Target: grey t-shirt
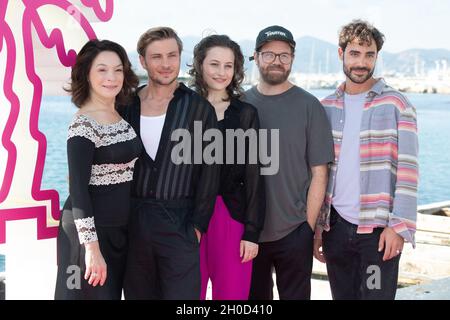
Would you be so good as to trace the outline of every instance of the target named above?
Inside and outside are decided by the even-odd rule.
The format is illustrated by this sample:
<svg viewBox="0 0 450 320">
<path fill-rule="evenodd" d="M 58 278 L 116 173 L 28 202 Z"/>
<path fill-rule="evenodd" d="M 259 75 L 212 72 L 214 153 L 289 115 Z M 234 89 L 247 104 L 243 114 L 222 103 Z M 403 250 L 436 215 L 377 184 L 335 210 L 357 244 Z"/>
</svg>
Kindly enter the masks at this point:
<svg viewBox="0 0 450 320">
<path fill-rule="evenodd" d="M 307 195 L 311 180 L 311 171 L 309 167 L 331 163 L 334 158 L 333 143 L 330 125 L 323 107 L 317 98 L 299 87 L 295 86 L 281 94 L 270 96 L 263 95 L 254 87 L 245 92 L 243 100 L 255 106 L 258 111 L 261 129 L 279 129 L 279 170 L 277 174 L 265 176 L 266 196 L 266 211 L 264 227 L 260 236 L 260 242 L 276 241 L 286 236 L 306 220 L 306 211 Z"/>
<path fill-rule="evenodd" d="M 344 110 L 345 118 L 342 141 L 340 149 L 340 153 L 336 176 L 335 187 L 333 194 L 332 203 L 336 210 L 344 219 L 353 224 L 359 225 L 360 199 L 360 132 L 362 116 L 367 92 L 355 95 L 344 94 Z"/>
</svg>

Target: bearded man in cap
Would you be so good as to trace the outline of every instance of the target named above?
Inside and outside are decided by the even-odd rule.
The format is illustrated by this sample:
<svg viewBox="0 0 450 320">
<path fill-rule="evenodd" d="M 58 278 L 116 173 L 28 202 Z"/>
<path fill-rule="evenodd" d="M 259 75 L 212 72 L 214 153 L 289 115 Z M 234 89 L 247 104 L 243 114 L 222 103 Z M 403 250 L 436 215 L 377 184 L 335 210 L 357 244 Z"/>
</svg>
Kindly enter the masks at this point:
<svg viewBox="0 0 450 320">
<path fill-rule="evenodd" d="M 265 177 L 266 185 L 266 219 L 259 241 L 259 254 L 254 260 L 250 295 L 250 299 L 267 300 L 273 299 L 273 286 L 272 273 L 275 268 L 279 298 L 289 300 L 310 299 L 313 252 L 313 240 L 316 221 L 324 199 L 327 182 L 328 165 L 334 160 L 333 142 L 329 122 L 321 103 L 312 95 L 288 80 L 295 56 L 295 42 L 291 32 L 280 26 L 271 26 L 262 30 L 257 37 L 254 55 L 250 59 L 255 61 L 260 73 L 260 82 L 245 93 L 244 100 L 254 105 L 258 110 L 262 129 L 266 129 L 272 134 L 278 131 L 279 140 L 267 139 L 270 143 L 268 150 L 272 156 L 274 152 L 279 152 L 279 169 L 277 173 Z"/>
</svg>

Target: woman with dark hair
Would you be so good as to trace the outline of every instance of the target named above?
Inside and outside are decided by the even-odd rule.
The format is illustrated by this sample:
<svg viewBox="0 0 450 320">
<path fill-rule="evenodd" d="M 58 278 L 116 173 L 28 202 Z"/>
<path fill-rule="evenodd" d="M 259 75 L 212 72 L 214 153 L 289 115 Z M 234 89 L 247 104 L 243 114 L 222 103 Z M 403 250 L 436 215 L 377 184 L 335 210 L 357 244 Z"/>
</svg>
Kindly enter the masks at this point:
<svg viewBox="0 0 450 320">
<path fill-rule="evenodd" d="M 216 201 L 214 212 L 207 231 L 202 237 L 200 247 L 201 285 L 201 300 L 206 298 L 208 279 L 212 282 L 212 298 L 216 300 L 248 300 L 252 268 L 252 260 L 258 254 L 258 238 L 264 222 L 265 205 L 263 181 L 260 175 L 260 166 L 258 160 L 258 136 L 259 122 L 256 109 L 251 105 L 238 100 L 241 94 L 241 84 L 244 78 L 244 59 L 239 45 L 224 35 L 212 35 L 201 40 L 194 49 L 194 61 L 190 71 L 195 89 L 212 104 L 215 110 L 224 139 L 223 154 L 224 163 L 221 168 L 220 191 Z M 249 138 L 244 147 L 245 155 L 236 154 L 243 149 L 235 146 L 235 139 L 226 137 L 226 129 L 243 130 Z M 233 161 L 228 161 L 226 153 L 234 150 Z M 238 159 L 245 159 L 244 163 L 238 161 Z"/>
<path fill-rule="evenodd" d="M 130 201 L 130 185 L 133 174 L 134 164 L 142 149 L 141 142 L 130 125 L 120 117 L 116 109 L 118 104 L 126 103 L 138 85 L 138 79 L 132 70 L 125 50 L 119 45 L 110 41 L 91 40 L 85 44 L 79 53 L 71 74 L 71 84 L 67 91 L 71 94 L 73 103 L 79 108 L 69 127 L 67 143 L 67 150 L 69 173 L 69 195 L 63 209 L 57 242 L 58 268 L 55 299 L 121 299 L 127 249 L 127 229 Z"/>
</svg>

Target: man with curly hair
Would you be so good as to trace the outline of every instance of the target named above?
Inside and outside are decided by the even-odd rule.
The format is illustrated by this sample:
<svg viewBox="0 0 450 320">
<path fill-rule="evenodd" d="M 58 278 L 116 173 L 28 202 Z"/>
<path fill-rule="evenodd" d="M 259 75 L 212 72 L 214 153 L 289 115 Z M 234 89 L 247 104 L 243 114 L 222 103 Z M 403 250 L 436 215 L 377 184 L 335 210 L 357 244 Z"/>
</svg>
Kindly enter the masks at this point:
<svg viewBox="0 0 450 320">
<path fill-rule="evenodd" d="M 331 167 L 325 201 L 315 234 L 314 255 L 320 261 L 326 263 L 333 299 L 395 299 L 399 262 L 405 239 L 414 245 L 417 204 L 418 165 L 417 161 L 418 147 L 416 112 L 406 97 L 386 84 L 383 79 L 377 79 L 373 77 L 377 59 L 384 42 L 384 35 L 377 29 L 365 21 L 355 20 L 342 28 L 339 38 L 339 57 L 343 63 L 343 70 L 347 80 L 335 92 L 322 101 L 332 127 L 335 151 L 335 160 Z"/>
</svg>

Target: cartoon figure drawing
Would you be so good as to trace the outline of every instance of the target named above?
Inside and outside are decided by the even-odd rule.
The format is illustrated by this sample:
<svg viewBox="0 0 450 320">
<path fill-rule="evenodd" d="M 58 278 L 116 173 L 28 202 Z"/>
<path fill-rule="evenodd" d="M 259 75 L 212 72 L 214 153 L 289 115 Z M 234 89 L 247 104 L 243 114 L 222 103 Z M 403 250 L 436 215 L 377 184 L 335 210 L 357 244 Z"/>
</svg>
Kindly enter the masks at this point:
<svg viewBox="0 0 450 320">
<path fill-rule="evenodd" d="M 47 144 L 44 134 L 39 131 L 39 118 L 43 89 L 43 83 L 36 71 L 34 42 L 38 41 L 45 49 L 56 50 L 59 63 L 68 68 L 75 62 L 77 48 L 71 48 L 68 39 L 74 36 L 74 26 L 76 26 L 76 37 L 87 37 L 86 40 L 97 38 L 86 12 L 103 22 L 110 20 L 113 13 L 113 0 L 76 0 L 72 1 L 58 0 L 0 0 L 0 60 L 4 66 L 0 68 L 0 128 L 1 139 L 0 150 L 0 213 L 0 244 L 6 243 L 6 221 L 37 218 L 37 239 L 48 239 L 56 236 L 57 226 L 48 222 L 59 220 L 59 194 L 54 190 L 42 190 L 41 185 Z M 41 14 L 49 9 L 63 13 L 65 22 L 58 27 L 47 21 Z"/>
</svg>

